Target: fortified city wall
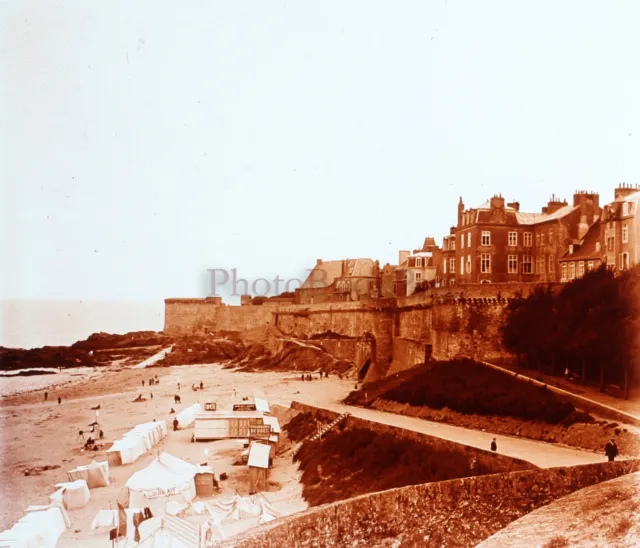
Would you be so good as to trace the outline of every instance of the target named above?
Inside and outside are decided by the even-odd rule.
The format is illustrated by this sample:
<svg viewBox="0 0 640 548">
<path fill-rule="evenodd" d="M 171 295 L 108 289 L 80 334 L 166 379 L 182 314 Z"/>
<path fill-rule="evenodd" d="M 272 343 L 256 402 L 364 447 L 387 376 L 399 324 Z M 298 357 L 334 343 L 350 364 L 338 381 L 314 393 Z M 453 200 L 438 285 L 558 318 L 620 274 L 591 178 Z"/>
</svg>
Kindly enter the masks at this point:
<svg viewBox="0 0 640 548">
<path fill-rule="evenodd" d="M 233 306 L 224 305 L 219 298 L 193 299 L 165 299 L 165 332 L 172 334 L 186 334 L 199 332 L 230 331 L 242 332 L 255 327 L 273 325 L 288 335 L 301 338 L 312 338 L 337 357 L 354 361 L 359 369 L 370 359 L 367 380 L 373 380 L 411 367 L 425 361 L 425 356 L 432 355 L 437 359 L 467 357 L 494 362 L 504 362 L 514 358 L 502 348 L 500 330 L 505 320 L 509 299 L 532 291 L 535 284 L 478 284 L 436 289 L 404 298 L 361 301 L 305 304 L 272 304 Z"/>
</svg>

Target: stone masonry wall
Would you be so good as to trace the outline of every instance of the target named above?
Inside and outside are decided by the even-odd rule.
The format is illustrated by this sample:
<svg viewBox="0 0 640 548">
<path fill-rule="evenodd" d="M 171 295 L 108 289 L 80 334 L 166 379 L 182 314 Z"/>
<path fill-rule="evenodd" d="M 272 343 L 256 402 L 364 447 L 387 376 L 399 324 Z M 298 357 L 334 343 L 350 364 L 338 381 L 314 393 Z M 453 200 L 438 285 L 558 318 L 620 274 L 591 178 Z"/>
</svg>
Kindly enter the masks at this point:
<svg viewBox="0 0 640 548">
<path fill-rule="evenodd" d="M 323 547 L 380 546 L 410 546 L 466 548 L 474 546 L 522 516 L 559 498 L 581 489 L 640 469 L 640 460 L 616 462 L 487 475 L 412 486 L 369 494 L 315 508 L 262 526 L 222 544 L 239 548 Z"/>
</svg>

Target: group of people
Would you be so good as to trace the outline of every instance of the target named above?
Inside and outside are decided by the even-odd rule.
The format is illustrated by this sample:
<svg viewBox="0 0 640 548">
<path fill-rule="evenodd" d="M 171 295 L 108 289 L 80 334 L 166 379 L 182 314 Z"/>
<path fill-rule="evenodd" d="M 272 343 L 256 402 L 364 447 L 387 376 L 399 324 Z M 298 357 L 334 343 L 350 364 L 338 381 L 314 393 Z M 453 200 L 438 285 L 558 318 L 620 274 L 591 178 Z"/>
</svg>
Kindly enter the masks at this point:
<svg viewBox="0 0 640 548">
<path fill-rule="evenodd" d="M 197 391 L 198 389 L 202 390 L 204 389 L 204 385 L 202 381 L 200 381 L 199 386 L 194 383 L 193 385 L 192 383 L 192 389 L 193 391 Z"/>
<path fill-rule="evenodd" d="M 312 374 L 302 374 L 300 380 L 305 381 L 312 381 L 314 377 L 313 376 Z M 319 378 L 328 377 L 329 373 L 328 372 L 320 371 L 318 379 Z"/>
<path fill-rule="evenodd" d="M 157 375 L 153 376 L 155 377 L 151 377 L 148 381 L 148 385 L 150 386 L 157 385 L 159 384 L 159 379 Z M 143 387 L 145 386 L 145 381 L 143 378 L 141 382 Z"/>
<path fill-rule="evenodd" d="M 614 439 L 610 439 L 604 447 L 604 452 L 607 457 L 609 462 L 614 462 L 615 458 L 617 457 L 619 453 L 617 445 Z M 495 437 L 492 441 L 490 447 L 491 451 L 496 452 L 497 450 L 497 442 Z"/>
<path fill-rule="evenodd" d="M 48 391 L 45 391 L 44 394 L 44 400 L 45 402 L 48 401 Z M 57 401 L 59 405 L 63 402 L 62 401 L 61 397 L 59 397 L 58 396 Z"/>
</svg>

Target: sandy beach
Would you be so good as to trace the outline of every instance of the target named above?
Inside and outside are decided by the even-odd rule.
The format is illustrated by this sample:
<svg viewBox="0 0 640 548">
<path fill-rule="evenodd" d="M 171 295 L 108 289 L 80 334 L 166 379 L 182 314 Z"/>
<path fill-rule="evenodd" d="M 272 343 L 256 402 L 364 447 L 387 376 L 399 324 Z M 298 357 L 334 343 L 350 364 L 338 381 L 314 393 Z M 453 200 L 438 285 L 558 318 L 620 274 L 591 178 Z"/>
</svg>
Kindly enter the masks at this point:
<svg viewBox="0 0 640 548">
<path fill-rule="evenodd" d="M 335 377 L 303 383 L 293 372 L 244 373 L 225 370 L 218 364 L 139 369 L 109 369 L 96 377 L 49 389 L 48 402 L 43 401 L 44 389 L 4 397 L 0 405 L 1 436 L 0 441 L 1 467 L 3 478 L 1 493 L 5 502 L 0 510 L 0 530 L 11 527 L 30 504 L 46 504 L 57 483 L 67 481 L 67 471 L 92 460 L 106 460 L 106 451 L 84 452 L 78 439 L 78 430 L 87 431 L 96 414 L 90 407 L 100 405 L 100 422 L 105 434 L 105 449 L 136 425 L 154 420 L 166 420 L 169 427 L 174 416 L 168 413 L 173 406 L 177 412 L 197 402 L 201 403 L 217 397 L 229 397 L 236 390 L 238 396 L 251 396 L 255 390 L 262 391 L 270 403 L 288 406 L 295 397 L 303 397 L 307 401 L 334 403 L 345 397 L 353 387 L 353 380 L 341 380 Z M 116 500 L 127 500 L 125 483 L 132 474 L 148 465 L 158 454 L 155 448 L 132 464 L 111 468 L 111 486 L 91 490 L 91 499 L 85 508 L 69 511 L 72 526 L 62 536 L 58 546 L 86 546 L 88 541 L 110 547 L 107 536 L 92 534 L 90 528 L 91 522 L 100 509 L 115 508 Z M 220 473 L 225 472 L 230 476 L 223 484 L 222 498 L 237 494 L 248 495 L 247 467 L 232 464 L 239 451 L 235 440 L 190 444 L 192 429 L 169 433 L 161 449 L 193 463 L 203 462 L 204 448 L 209 450 L 209 463 Z M 306 508 L 297 479 L 297 467 L 288 455 L 275 460 L 270 480 L 272 484 L 267 495 L 276 508 L 289 514 Z M 24 476 L 25 468 L 55 464 L 61 467 L 35 476 Z M 161 379 L 159 385 L 142 387 L 142 382 L 155 375 Z M 177 406 L 172 402 L 180 380 L 182 403 Z M 191 384 L 204 382 L 204 391 L 191 391 Z M 148 400 L 143 402 L 132 402 L 140 394 Z M 57 403 L 57 397 L 62 397 L 62 405 Z"/>
</svg>

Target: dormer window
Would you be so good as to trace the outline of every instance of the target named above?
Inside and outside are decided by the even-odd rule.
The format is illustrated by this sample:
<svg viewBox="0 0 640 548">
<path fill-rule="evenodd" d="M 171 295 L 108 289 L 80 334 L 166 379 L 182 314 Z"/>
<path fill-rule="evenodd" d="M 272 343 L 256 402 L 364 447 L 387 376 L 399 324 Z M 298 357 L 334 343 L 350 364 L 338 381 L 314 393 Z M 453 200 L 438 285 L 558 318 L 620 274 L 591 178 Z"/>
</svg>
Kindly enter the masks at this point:
<svg viewBox="0 0 640 548">
<path fill-rule="evenodd" d="M 569 246 L 569 254 L 573 254 L 574 252 L 574 246 L 573 244 Z"/>
<path fill-rule="evenodd" d="M 423 265 L 423 258 L 421 257 L 416 257 L 415 263 L 416 267 L 422 267 Z"/>
<path fill-rule="evenodd" d="M 599 241 L 597 241 L 595 247 L 597 253 L 598 251 L 598 254 L 601 250 L 601 245 Z"/>
</svg>

